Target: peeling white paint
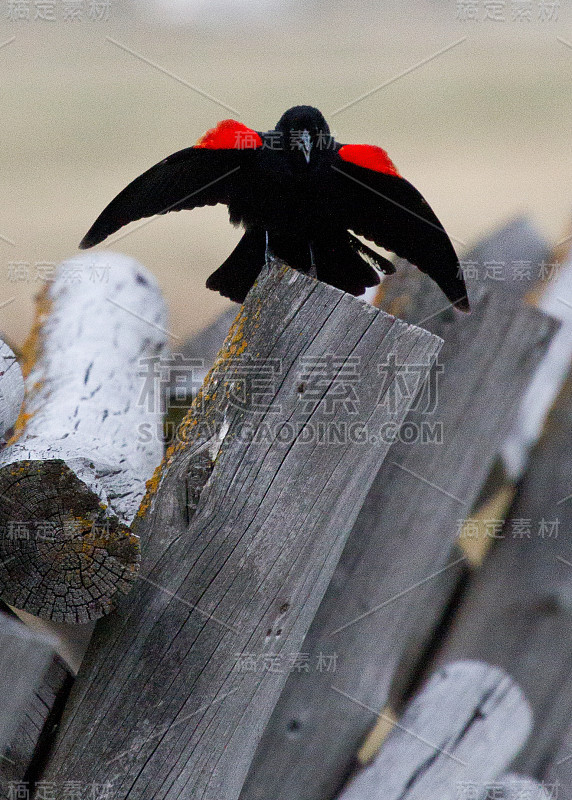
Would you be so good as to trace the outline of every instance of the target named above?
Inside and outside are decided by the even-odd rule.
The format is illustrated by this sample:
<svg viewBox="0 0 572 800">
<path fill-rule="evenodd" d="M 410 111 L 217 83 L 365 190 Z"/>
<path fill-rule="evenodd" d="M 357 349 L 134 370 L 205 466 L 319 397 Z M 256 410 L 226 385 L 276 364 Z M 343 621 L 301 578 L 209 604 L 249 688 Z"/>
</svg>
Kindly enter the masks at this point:
<svg viewBox="0 0 572 800">
<path fill-rule="evenodd" d="M 160 380 L 149 380 L 152 364 L 167 353 L 167 310 L 156 279 L 134 259 L 112 252 L 93 252 L 68 260 L 59 267 L 47 293 L 51 308 L 40 332 L 40 355 L 26 382 L 26 413 L 30 415 L 23 436 L 0 455 L 0 467 L 22 460 L 62 459 L 127 525 L 133 520 L 145 491 L 145 482 L 151 477 L 163 454 Z M 71 269 L 80 271 L 81 280 L 70 282 Z"/>
</svg>

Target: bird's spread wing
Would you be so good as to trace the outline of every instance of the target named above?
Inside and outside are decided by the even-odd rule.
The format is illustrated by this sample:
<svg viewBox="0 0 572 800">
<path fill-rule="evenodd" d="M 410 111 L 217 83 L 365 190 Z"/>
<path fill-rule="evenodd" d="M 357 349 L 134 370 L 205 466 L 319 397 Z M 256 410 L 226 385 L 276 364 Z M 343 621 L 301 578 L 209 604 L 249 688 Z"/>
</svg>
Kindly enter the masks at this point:
<svg viewBox="0 0 572 800">
<path fill-rule="evenodd" d="M 96 245 L 123 226 L 138 219 L 164 213 L 220 203 L 227 203 L 240 194 L 240 171 L 253 156 L 253 151 L 263 146 L 262 138 L 257 132 L 234 120 L 225 120 L 209 131 L 192 147 L 181 150 L 169 156 L 142 174 L 121 191 L 99 216 L 80 244 L 82 249 Z"/>
<path fill-rule="evenodd" d="M 435 280 L 451 302 L 461 309 L 468 310 L 467 292 L 453 245 L 439 220 L 418 190 L 401 176 L 385 151 L 377 147 L 366 145 L 342 145 L 331 162 L 330 198 L 333 213 L 339 216 L 353 232 L 366 238 L 406 259 Z"/>
</svg>

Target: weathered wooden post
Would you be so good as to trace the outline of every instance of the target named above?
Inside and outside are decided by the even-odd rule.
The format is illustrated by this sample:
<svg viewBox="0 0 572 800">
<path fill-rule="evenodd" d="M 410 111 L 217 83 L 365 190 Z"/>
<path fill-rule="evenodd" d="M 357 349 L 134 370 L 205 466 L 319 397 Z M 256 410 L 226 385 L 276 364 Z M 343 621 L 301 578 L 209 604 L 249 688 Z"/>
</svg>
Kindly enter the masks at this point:
<svg viewBox="0 0 572 800">
<path fill-rule="evenodd" d="M 477 662 L 455 662 L 445 666 L 433 675 L 419 695 L 410 703 L 372 763 L 359 771 L 339 795 L 339 800 L 457 800 L 461 797 L 486 797 L 488 790 L 509 765 L 528 737 L 531 727 L 531 713 L 523 694 L 505 673 L 486 664 Z"/>
<path fill-rule="evenodd" d="M 572 254 L 561 263 L 551 263 L 550 279 L 540 283 L 536 291 L 538 295 L 537 304 L 540 309 L 559 320 L 561 324 L 522 401 L 511 432 L 502 448 L 503 458 L 510 478 L 515 481 L 523 476 L 530 451 L 540 436 L 547 415 L 565 381 L 572 363 Z"/>
<path fill-rule="evenodd" d="M 186 798 L 216 800 L 237 798 L 255 748 L 290 668 L 301 660 L 300 646 L 366 493 L 389 447 L 382 434 L 385 425 L 399 425 L 441 345 L 439 339 L 285 266 L 274 264 L 251 291 L 203 388 L 145 499 L 136 529 L 144 544 L 142 568 L 136 585 L 119 610 L 98 625 L 63 720 L 61 735 L 45 778 L 49 781 L 111 782 L 114 798 Z M 408 392 L 393 392 L 396 380 L 406 372 L 411 380 Z"/>
<path fill-rule="evenodd" d="M 519 768 L 538 777 L 544 776 L 550 763 L 561 784 L 559 796 L 572 797 L 572 780 L 567 772 L 568 763 L 565 757 L 555 756 L 572 712 L 571 683 L 568 677 L 572 630 L 571 602 L 572 592 L 572 551 L 568 534 L 571 524 L 572 474 L 570 464 L 572 413 L 572 357 L 569 308 L 572 298 L 572 265 L 570 261 L 561 265 L 539 298 L 540 305 L 561 317 L 562 323 L 522 403 L 504 454 L 513 478 L 523 472 L 512 504 L 506 513 L 483 519 L 486 542 L 491 549 L 482 567 L 470 577 L 461 595 L 448 637 L 443 642 L 443 629 L 435 656 L 436 664 L 455 658 L 480 658 L 501 666 L 520 684 L 531 704 L 535 718 L 533 734 L 516 764 Z M 566 373 L 568 377 L 548 417 L 544 418 Z M 462 535 L 476 535 L 474 521 L 469 519 Z M 527 451 L 534 442 L 530 458 Z M 561 760 L 562 767 L 554 767 Z"/>
<path fill-rule="evenodd" d="M 333 796 L 356 760 L 358 750 L 376 721 L 376 715 L 387 703 L 390 686 L 417 615 L 426 615 L 426 591 L 440 576 L 459 568 L 459 556 L 449 556 L 463 519 L 469 513 L 511 423 L 512 415 L 555 331 L 555 323 L 535 309 L 509 301 L 506 295 L 483 291 L 481 282 L 470 284 L 469 295 L 474 304 L 469 318 L 443 306 L 443 301 L 430 279 L 412 268 L 403 268 L 389 281 L 385 299 L 389 307 L 407 314 L 408 321 L 419 321 L 445 340 L 432 381 L 418 404 L 409 413 L 367 497 L 327 592 L 301 649 L 315 660 L 321 652 L 336 660 L 336 675 L 316 670 L 292 672 L 265 731 L 242 794 L 242 800 L 318 800 Z M 332 683 L 355 700 L 342 703 L 331 687 Z"/>
<path fill-rule="evenodd" d="M 2 753 L 21 721 L 34 691 L 39 684 L 52 658 L 55 641 L 48 636 L 31 631 L 17 621 L 0 612 L 0 753 Z"/>
<path fill-rule="evenodd" d="M 110 253 L 94 253 L 61 264 L 53 283 L 46 285 L 39 298 L 34 328 L 25 346 L 26 399 L 10 444 L 0 455 L 0 597 L 13 606 L 53 620 L 80 623 L 95 619 L 113 608 L 118 595 L 127 593 L 133 582 L 139 563 L 139 540 L 128 530 L 145 490 L 145 483 L 161 459 L 163 448 L 159 435 L 148 436 L 146 425 L 154 432 L 160 429 L 162 414 L 159 404 L 149 406 L 141 394 L 145 362 L 164 355 L 166 340 L 166 309 L 155 279 L 133 259 Z"/>
<path fill-rule="evenodd" d="M 500 313 L 518 313 L 520 300 L 532 304 L 561 322 L 539 359 L 522 397 L 514 402 L 510 415 L 510 430 L 499 436 L 496 445 L 496 457 L 471 511 L 475 518 L 491 516 L 490 507 L 508 504 L 513 490 L 513 483 L 525 467 L 529 449 L 540 434 L 543 422 L 556 393 L 562 370 L 562 353 L 570 344 L 570 332 L 566 330 L 565 315 L 570 312 L 557 296 L 564 296 L 560 290 L 564 276 L 560 265 L 556 263 L 547 241 L 540 236 L 529 216 L 520 216 L 495 230 L 476 245 L 461 261 L 472 295 L 488 290 L 496 296 Z M 480 537 L 474 517 L 460 532 L 459 548 L 468 556 L 463 568 L 448 570 L 431 583 L 431 595 L 424 598 L 423 613 L 418 615 L 414 632 L 398 666 L 392 686 L 392 702 L 399 708 L 415 680 L 419 665 L 426 657 L 427 650 L 432 648 L 435 635 L 450 605 L 455 599 L 471 567 L 481 562 L 491 540 Z M 503 311 L 503 302 L 508 310 Z"/>
<path fill-rule="evenodd" d="M 25 794 L 31 790 L 36 778 L 40 775 L 57 727 L 65 701 L 73 682 L 73 678 L 64 661 L 54 652 L 43 674 L 38 676 L 38 682 L 22 698 L 22 705 L 20 713 L 14 717 L 14 727 L 6 745 L 0 753 L 0 797 L 4 800 L 8 800 L 17 795 L 18 789 Z M 30 640 L 30 647 L 36 650 L 35 642 L 48 640 L 55 647 L 56 641 L 49 633 L 31 630 L 12 616 L 11 621 L 24 636 Z M 9 675 L 12 687 L 16 684 L 19 678 Z M 3 696 L 10 697 L 10 691 Z"/>
<path fill-rule="evenodd" d="M 572 542 L 569 534 L 572 527 L 572 465 L 570 459 L 572 444 L 572 375 L 562 391 L 549 417 L 542 437 L 533 451 L 527 470 L 506 520 L 490 519 L 488 530 L 493 546 L 480 570 L 474 574 L 459 605 L 448 635 L 436 655 L 436 663 L 443 663 L 455 658 L 480 658 L 505 669 L 524 691 L 534 713 L 533 734 L 518 760 L 517 769 L 539 776 L 557 750 L 568 726 L 572 710 L 572 683 L 569 666 L 572 654 Z"/>
</svg>

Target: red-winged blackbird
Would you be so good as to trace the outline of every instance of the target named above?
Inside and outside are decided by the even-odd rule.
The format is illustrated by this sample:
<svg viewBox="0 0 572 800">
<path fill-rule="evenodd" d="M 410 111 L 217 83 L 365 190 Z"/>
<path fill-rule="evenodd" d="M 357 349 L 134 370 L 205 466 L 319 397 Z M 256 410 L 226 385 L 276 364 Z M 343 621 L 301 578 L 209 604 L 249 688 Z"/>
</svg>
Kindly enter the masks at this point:
<svg viewBox="0 0 572 800">
<path fill-rule="evenodd" d="M 398 171 L 384 150 L 372 145 L 338 144 L 321 112 L 311 106 L 296 106 L 285 112 L 272 132 L 257 132 L 236 121 L 226 119 L 205 134 L 194 146 L 172 154 L 135 179 L 107 206 L 79 245 L 83 249 L 97 244 L 128 223 L 147 216 L 220 203 L 228 204 L 230 221 L 247 229 L 237 246 L 224 263 L 208 278 L 206 286 L 237 302 L 243 302 L 271 251 L 291 266 L 356 296 L 380 282 L 377 270 L 388 274 L 395 271 L 393 265 L 349 232 L 360 235 L 410 261 L 436 281 L 449 300 L 459 309 L 469 310 L 466 289 L 455 250 L 441 223 L 420 193 Z"/>
</svg>

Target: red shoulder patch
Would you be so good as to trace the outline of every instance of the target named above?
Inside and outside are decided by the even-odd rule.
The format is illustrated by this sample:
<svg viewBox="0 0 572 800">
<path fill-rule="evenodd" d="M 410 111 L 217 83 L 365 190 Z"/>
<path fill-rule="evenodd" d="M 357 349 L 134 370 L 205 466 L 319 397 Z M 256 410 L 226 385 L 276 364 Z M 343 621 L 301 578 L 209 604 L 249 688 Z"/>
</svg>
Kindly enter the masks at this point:
<svg viewBox="0 0 572 800">
<path fill-rule="evenodd" d="M 338 155 L 344 160 L 365 168 L 384 173 L 401 177 L 397 169 L 389 157 L 386 151 L 379 147 L 372 145 L 349 144 L 344 146 L 338 151 Z"/>
<path fill-rule="evenodd" d="M 217 126 L 207 131 L 198 141 L 195 146 L 198 148 L 221 149 L 254 149 L 262 146 L 263 142 L 258 133 L 240 122 L 230 119 L 219 122 Z"/>
</svg>

